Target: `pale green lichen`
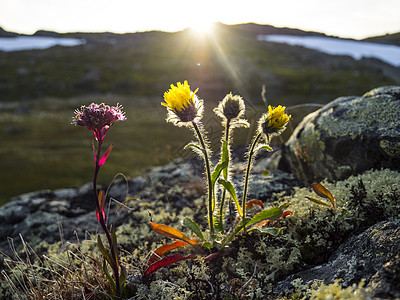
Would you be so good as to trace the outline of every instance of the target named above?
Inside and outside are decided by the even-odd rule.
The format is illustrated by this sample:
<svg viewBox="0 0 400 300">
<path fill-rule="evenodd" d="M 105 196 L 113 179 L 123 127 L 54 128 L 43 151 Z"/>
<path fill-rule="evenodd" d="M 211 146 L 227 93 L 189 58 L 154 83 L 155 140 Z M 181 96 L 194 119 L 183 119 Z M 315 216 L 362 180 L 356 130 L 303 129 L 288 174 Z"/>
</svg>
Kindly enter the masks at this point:
<svg viewBox="0 0 400 300">
<path fill-rule="evenodd" d="M 338 118 L 333 112 L 333 107 L 321 113 L 317 122 L 321 129 L 327 131 L 332 138 L 338 138 L 344 136 L 351 136 L 352 140 L 356 138 L 362 133 L 370 131 L 376 131 L 383 136 L 394 137 L 398 137 L 398 117 L 400 114 L 400 107 L 397 101 L 392 100 L 392 98 L 386 95 L 377 95 L 369 97 L 355 97 L 340 98 L 329 105 L 332 106 L 337 105 L 338 100 L 341 100 L 343 104 L 339 103 L 339 107 L 345 111 Z M 348 99 L 348 101 L 343 101 L 344 99 Z"/>
<path fill-rule="evenodd" d="M 129 284 L 130 295 L 140 299 L 189 299 L 195 297 L 206 299 L 213 297 L 231 299 L 239 298 L 250 299 L 254 298 L 261 299 L 269 297 L 275 280 L 282 278 L 326 256 L 358 226 L 369 222 L 372 218 L 397 219 L 400 214 L 400 173 L 392 170 L 372 170 L 360 175 L 351 177 L 346 180 L 335 183 L 323 182 L 324 186 L 328 188 L 335 197 L 337 207 L 335 211 L 308 201 L 305 196 L 316 196 L 307 188 L 298 188 L 293 195 L 271 205 L 287 202 L 293 203 L 289 208 L 293 213 L 275 225 L 287 227 L 280 236 L 276 237 L 258 233 L 251 233 L 245 238 L 240 236 L 232 245 L 230 251 L 220 257 L 219 262 L 203 263 L 198 260 L 185 261 L 155 272 L 149 285 L 139 282 Z M 195 211 L 187 208 L 178 211 L 170 207 L 167 212 L 163 200 L 156 200 L 150 205 L 135 199 L 131 206 L 132 222 L 117 227 L 118 241 L 122 248 L 121 259 L 128 268 L 128 274 L 140 278 L 147 265 L 148 259 L 154 249 L 170 240 L 156 234 L 148 228 L 147 224 L 150 219 L 149 211 L 154 221 L 182 229 L 187 235 L 191 234 L 179 225 L 182 217 L 193 217 L 200 212 L 204 205 L 204 198 L 199 198 L 194 201 Z M 53 245 L 43 245 L 42 249 L 47 249 L 47 255 L 57 262 L 65 261 L 69 268 L 83 268 L 82 261 L 66 254 L 68 250 L 78 253 L 75 245 L 64 245 L 60 243 Z M 336 282 L 316 292 L 314 287 L 306 291 L 298 292 L 298 296 L 308 294 L 318 300 L 322 292 L 331 297 L 347 295 L 350 290 L 341 288 Z M 92 240 L 79 243 L 79 249 L 81 253 L 99 260 L 101 257 L 94 241 L 95 235 Z M 362 207 L 358 202 L 362 197 Z M 376 216 L 373 211 L 380 212 Z M 85 264 L 91 263 L 89 258 Z M 354 296 L 356 291 L 351 290 Z"/>
<path fill-rule="evenodd" d="M 380 142 L 380 146 L 383 151 L 388 155 L 391 157 L 398 157 L 400 154 L 400 143 L 398 142 L 394 142 L 386 140 L 381 140 Z"/>
</svg>

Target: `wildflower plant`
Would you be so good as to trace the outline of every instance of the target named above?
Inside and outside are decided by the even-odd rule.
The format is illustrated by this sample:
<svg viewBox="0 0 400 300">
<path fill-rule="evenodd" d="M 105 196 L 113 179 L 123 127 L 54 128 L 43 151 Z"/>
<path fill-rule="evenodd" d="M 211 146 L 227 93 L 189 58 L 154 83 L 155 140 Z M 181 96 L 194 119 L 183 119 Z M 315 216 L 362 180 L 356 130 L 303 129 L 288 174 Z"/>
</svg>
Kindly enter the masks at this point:
<svg viewBox="0 0 400 300">
<path fill-rule="evenodd" d="M 190 148 L 200 155 L 204 161 L 208 190 L 207 213 L 208 231 L 201 230 L 198 224 L 189 218 L 182 220 L 183 225 L 192 231 L 196 238 L 190 238 L 175 228 L 160 224 L 150 223 L 151 228 L 158 233 L 176 240 L 176 242 L 159 247 L 150 258 L 150 265 L 144 274 L 144 278 L 160 268 L 179 261 L 196 257 L 195 253 L 203 256 L 205 260 L 210 260 L 224 250 L 236 236 L 250 231 L 257 230 L 277 236 L 283 228 L 275 228 L 268 226 L 274 221 L 291 213 L 285 210 L 291 203 L 287 203 L 268 209 L 264 209 L 263 203 L 258 200 L 247 201 L 247 195 L 250 173 L 254 156 L 262 149 L 273 151 L 269 144 L 272 137 L 280 135 L 285 129 L 291 117 L 285 113 L 285 107 L 281 106 L 275 107 L 269 106 L 267 113 L 263 114 L 258 123 L 257 129 L 247 154 L 247 166 L 244 178 L 242 199 L 240 203 L 234 184 L 229 177 L 229 168 L 232 138 L 232 132 L 235 128 L 242 127 L 248 128 L 250 123 L 244 118 L 245 112 L 245 104 L 242 98 L 237 95 L 228 94 L 213 111 L 222 119 L 222 126 L 224 130 L 221 140 L 220 159 L 217 165 L 213 166 L 210 158 L 211 152 L 202 123 L 204 102 L 196 94 L 198 89 L 192 92 L 186 80 L 183 84 L 179 82 L 164 93 L 164 102 L 160 103 L 167 108 L 168 113 L 166 121 L 170 122 L 179 127 L 184 126 L 191 128 L 197 138 L 197 142 L 191 142 L 184 148 Z M 179 253 L 161 258 L 166 252 L 188 245 L 193 249 L 194 254 L 183 256 Z M 233 200 L 235 211 L 229 211 L 229 218 L 227 218 L 226 199 Z M 258 211 L 258 213 L 251 215 L 247 212 Z"/>
<path fill-rule="evenodd" d="M 112 125 L 117 121 L 125 121 L 126 119 L 121 105 L 113 106 L 109 106 L 103 103 L 99 104 L 92 103 L 88 106 L 81 106 L 81 108 L 75 110 L 75 116 L 73 117 L 72 124 L 86 127 L 94 132 L 94 137 L 97 142 L 97 149 L 94 140 L 92 144 L 93 148 L 95 165 L 93 181 L 93 192 L 96 205 L 96 216 L 106 236 L 110 249 L 106 249 L 99 234 L 97 240 L 99 248 L 104 258 L 103 263 L 103 270 L 109 281 L 112 288 L 112 292 L 118 297 L 120 297 L 125 287 L 125 283 L 127 275 L 124 267 L 119 262 L 117 236 L 113 227 L 108 228 L 104 207 L 105 207 L 106 195 L 103 190 L 98 191 L 97 186 L 97 180 L 100 168 L 106 161 L 114 145 L 110 145 L 103 155 L 101 155 L 102 145 L 107 132 Z M 107 267 L 107 262 L 111 268 L 114 276 L 113 278 L 109 273 Z"/>
</svg>

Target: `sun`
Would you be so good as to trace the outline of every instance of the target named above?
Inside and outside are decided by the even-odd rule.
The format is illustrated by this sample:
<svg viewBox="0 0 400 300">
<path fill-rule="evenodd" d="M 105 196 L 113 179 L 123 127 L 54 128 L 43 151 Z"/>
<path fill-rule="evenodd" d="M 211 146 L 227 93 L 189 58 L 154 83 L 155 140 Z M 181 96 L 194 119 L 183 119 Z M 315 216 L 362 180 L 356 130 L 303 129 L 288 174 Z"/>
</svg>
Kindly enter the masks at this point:
<svg viewBox="0 0 400 300">
<path fill-rule="evenodd" d="M 212 29 L 213 25 L 214 22 L 210 20 L 204 19 L 198 19 L 190 25 L 190 28 L 195 32 L 199 34 L 205 34 L 209 33 Z"/>
</svg>

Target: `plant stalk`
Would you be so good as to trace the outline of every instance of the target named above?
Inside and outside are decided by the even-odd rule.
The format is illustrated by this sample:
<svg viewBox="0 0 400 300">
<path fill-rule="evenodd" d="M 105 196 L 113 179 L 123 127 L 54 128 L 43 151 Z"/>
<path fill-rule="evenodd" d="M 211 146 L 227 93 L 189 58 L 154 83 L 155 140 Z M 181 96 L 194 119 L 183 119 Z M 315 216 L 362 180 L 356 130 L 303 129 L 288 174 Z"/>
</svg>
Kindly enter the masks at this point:
<svg viewBox="0 0 400 300">
<path fill-rule="evenodd" d="M 100 207 L 98 199 L 97 183 L 97 179 L 100 168 L 99 162 L 100 160 L 102 142 L 100 138 L 98 141 L 98 149 L 96 155 L 94 175 L 93 182 L 93 188 L 97 211 L 99 212 L 99 221 L 107 238 L 109 244 L 111 255 L 115 266 L 110 266 L 112 267 L 115 279 L 116 289 L 116 296 L 119 297 L 120 295 L 120 290 L 119 273 L 117 259 L 117 253 L 115 253 L 111 236 L 110 232 L 107 227 L 107 224 L 105 223 L 103 213 Z"/>
<path fill-rule="evenodd" d="M 244 223 L 246 215 L 246 202 L 248 187 L 250 172 L 252 165 L 252 159 L 255 151 L 255 147 L 257 144 L 261 136 L 260 132 L 253 141 L 249 153 L 248 162 L 246 171 L 244 187 L 243 194 L 242 202 L 243 220 L 242 218 L 243 222 Z M 243 229 L 245 233 L 246 231 L 246 227 L 244 225 Z"/>
<path fill-rule="evenodd" d="M 222 192 L 222 196 L 220 206 L 220 215 L 219 213 L 220 222 L 222 230 L 222 233 L 224 233 L 223 223 L 224 211 L 224 207 L 226 195 L 226 189 L 224 188 Z M 225 131 L 225 141 L 227 142 L 228 158 L 229 158 L 230 149 L 229 144 L 229 138 L 230 124 L 230 120 L 227 120 Z M 225 172 L 223 175 L 224 179 L 227 180 L 228 180 L 229 168 L 229 161 Z M 230 220 L 232 221 L 231 209 L 230 211 L 229 209 Z M 222 150 L 221 148 L 221 158 L 222 156 L 223 148 Z M 231 206 L 228 207 L 231 208 Z"/>
<path fill-rule="evenodd" d="M 210 163 L 207 151 L 206 145 L 199 129 L 196 123 L 192 121 L 192 125 L 197 135 L 197 137 L 203 150 L 203 152 L 208 184 L 208 215 L 210 231 L 210 235 L 213 236 L 214 234 L 214 224 L 212 207 L 213 199 L 213 193 L 211 176 L 211 172 Z"/>
</svg>

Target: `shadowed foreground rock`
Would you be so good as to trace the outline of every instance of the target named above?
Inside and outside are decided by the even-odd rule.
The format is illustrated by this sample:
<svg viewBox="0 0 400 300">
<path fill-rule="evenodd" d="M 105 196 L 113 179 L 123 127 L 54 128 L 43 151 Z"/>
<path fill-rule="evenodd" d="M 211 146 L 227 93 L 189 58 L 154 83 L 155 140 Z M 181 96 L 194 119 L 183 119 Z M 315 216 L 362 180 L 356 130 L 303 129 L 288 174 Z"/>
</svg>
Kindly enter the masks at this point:
<svg viewBox="0 0 400 300">
<path fill-rule="evenodd" d="M 378 169 L 383 168 L 389 168 L 395 170 L 400 170 L 400 86 L 395 86 L 374 89 L 360 97 L 341 97 L 333 101 L 317 111 L 309 115 L 299 124 L 286 145 L 283 158 L 288 161 L 291 168 L 305 185 L 325 178 L 331 181 L 344 179 L 351 175 L 359 174 L 372 168 Z"/>
<path fill-rule="evenodd" d="M 370 227 L 360 234 L 351 237 L 335 251 L 327 263 L 311 269 L 305 270 L 290 276 L 276 285 L 275 292 L 278 294 L 291 289 L 291 282 L 296 279 L 300 278 L 303 283 L 311 285 L 314 280 L 324 281 L 325 284 L 332 284 L 336 279 L 341 279 L 341 285 L 347 287 L 358 283 L 363 279 L 367 282 L 366 289 L 374 296 L 388 299 L 400 297 L 400 222 L 390 222 L 384 221 Z"/>
</svg>

